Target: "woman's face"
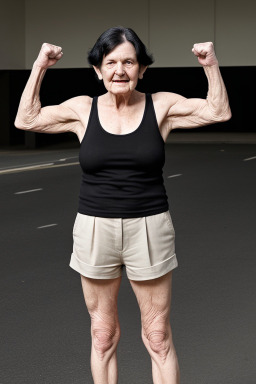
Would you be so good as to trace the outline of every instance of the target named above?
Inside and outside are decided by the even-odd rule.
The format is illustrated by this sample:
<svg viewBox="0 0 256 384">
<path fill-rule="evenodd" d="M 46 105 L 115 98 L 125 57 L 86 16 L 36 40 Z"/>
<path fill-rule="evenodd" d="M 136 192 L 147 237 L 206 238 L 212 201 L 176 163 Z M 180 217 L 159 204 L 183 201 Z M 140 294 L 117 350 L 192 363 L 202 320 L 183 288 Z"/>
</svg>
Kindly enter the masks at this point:
<svg viewBox="0 0 256 384">
<path fill-rule="evenodd" d="M 113 51 L 112 51 L 107 55 L 103 57 L 103 60 L 100 68 L 94 67 L 99 79 L 103 80 L 106 90 L 116 95 L 120 95 L 129 93 L 134 90 L 138 82 L 138 78 L 142 78 L 145 71 L 146 67 L 139 64 L 137 60 L 136 52 L 134 46 L 129 42 L 127 41 L 117 46 Z"/>
</svg>

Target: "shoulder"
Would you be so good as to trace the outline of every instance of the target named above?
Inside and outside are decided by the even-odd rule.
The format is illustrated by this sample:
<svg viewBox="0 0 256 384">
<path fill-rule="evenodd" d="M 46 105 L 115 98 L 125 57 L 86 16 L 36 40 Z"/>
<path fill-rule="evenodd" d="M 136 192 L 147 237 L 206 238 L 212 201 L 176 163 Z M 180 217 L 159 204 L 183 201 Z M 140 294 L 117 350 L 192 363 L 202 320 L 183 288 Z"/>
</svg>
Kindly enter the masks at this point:
<svg viewBox="0 0 256 384">
<path fill-rule="evenodd" d="M 67 100 L 61 104 L 63 106 L 72 111 L 72 114 L 75 115 L 79 123 L 76 128 L 76 133 L 78 137 L 80 142 L 81 142 L 86 130 L 88 124 L 93 98 L 92 98 L 88 96 L 78 96 Z"/>
<path fill-rule="evenodd" d="M 61 104 L 61 105 L 69 108 L 75 111 L 75 112 L 79 112 L 81 109 L 85 112 L 87 110 L 91 108 L 92 102 L 93 99 L 91 97 L 87 96 L 76 96 L 78 97 L 74 97 L 67 100 L 62 103 Z"/>
<path fill-rule="evenodd" d="M 178 102 L 185 100 L 186 100 L 186 98 L 176 93 L 168 92 L 158 92 L 153 94 L 152 95 L 152 99 L 154 103 L 154 105 L 156 105 L 160 107 L 169 109 L 175 104 Z"/>
<path fill-rule="evenodd" d="M 176 105 L 184 100 L 186 100 L 186 98 L 178 94 L 170 92 L 159 92 L 152 94 L 152 98 L 155 112 L 159 128 L 163 137 L 166 138 L 172 128 L 172 125 L 169 117 L 171 112 L 174 105 Z"/>
</svg>

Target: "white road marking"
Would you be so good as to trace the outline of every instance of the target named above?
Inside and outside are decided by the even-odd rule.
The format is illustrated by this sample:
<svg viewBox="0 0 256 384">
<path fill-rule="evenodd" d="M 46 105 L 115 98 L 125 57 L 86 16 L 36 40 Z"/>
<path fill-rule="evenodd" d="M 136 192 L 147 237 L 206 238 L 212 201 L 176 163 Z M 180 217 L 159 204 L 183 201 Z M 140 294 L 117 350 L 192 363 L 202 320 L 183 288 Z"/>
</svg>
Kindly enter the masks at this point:
<svg viewBox="0 0 256 384">
<path fill-rule="evenodd" d="M 181 176 L 183 174 L 174 174 L 176 175 L 171 175 L 166 178 L 172 178 Z"/>
<path fill-rule="evenodd" d="M 46 164 L 43 162 L 36 162 L 38 163 L 33 163 L 21 164 L 19 168 L 19 169 L 24 168 L 30 167 L 33 166 L 43 166 Z M 51 164 L 54 164 L 55 162 L 64 161 L 71 159 L 78 159 L 78 157 L 76 156 L 72 157 L 63 158 L 58 160 L 49 160 L 50 165 Z M 12 166 L 8 166 L 6 167 L 0 167 L 0 172 L 2 171 L 6 172 L 5 171 L 9 170 L 16 169 L 16 166 L 14 169 Z"/>
<path fill-rule="evenodd" d="M 253 157 L 244 159 L 243 161 L 247 161 L 256 159 L 256 156 Z"/>
<path fill-rule="evenodd" d="M 15 194 L 24 194 L 34 192 L 43 190 L 41 189 L 43 188 L 39 188 L 37 189 L 30 190 L 24 191 L 22 191 L 14 193 Z"/>
<path fill-rule="evenodd" d="M 50 225 L 46 225 L 38 227 L 37 228 L 37 229 L 41 229 L 51 227 L 59 225 L 57 224 L 48 224 Z"/>
<path fill-rule="evenodd" d="M 52 163 L 37 165 L 33 166 L 16 168 L 12 168 L 0 171 L 0 175 L 3 174 L 14 173 L 28 171 L 38 170 L 50 168 L 64 167 L 68 166 L 77 165 L 80 163 L 78 162 L 73 162 L 75 163 L 60 164 L 56 164 Z"/>
<path fill-rule="evenodd" d="M 75 156 L 73 157 L 71 157 L 59 159 L 59 161 L 65 161 L 71 159 L 76 159 L 79 157 Z"/>
<path fill-rule="evenodd" d="M 0 171 L 0 174 L 16 172 L 31 170 L 32 170 L 40 168 L 48 167 L 54 164 L 55 163 L 46 163 L 48 164 L 43 164 L 30 166 L 14 168 L 10 168 L 5 170 Z"/>
<path fill-rule="evenodd" d="M 54 162 L 49 162 L 51 163 L 37 163 L 33 164 L 33 163 L 28 164 L 24 164 L 19 167 L 14 167 L 14 168 L 11 166 L 3 168 L 0 168 L 0 172 L 10 171 L 14 169 L 14 170 L 19 169 L 25 169 L 30 168 L 39 167 L 51 164 L 54 164 Z"/>
</svg>

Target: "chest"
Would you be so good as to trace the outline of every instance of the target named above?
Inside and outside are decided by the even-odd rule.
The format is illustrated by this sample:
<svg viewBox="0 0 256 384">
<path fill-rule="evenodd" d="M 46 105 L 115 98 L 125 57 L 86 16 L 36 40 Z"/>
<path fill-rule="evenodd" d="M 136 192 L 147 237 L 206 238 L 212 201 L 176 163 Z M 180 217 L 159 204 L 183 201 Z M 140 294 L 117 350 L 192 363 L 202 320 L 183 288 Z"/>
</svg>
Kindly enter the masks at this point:
<svg viewBox="0 0 256 384">
<path fill-rule="evenodd" d="M 82 144 L 80 150 L 80 162 L 84 171 L 93 174 L 98 174 L 106 171 L 106 175 L 110 175 L 114 172 L 125 174 L 127 170 L 131 174 L 139 172 L 157 171 L 161 170 L 165 161 L 165 152 L 164 143 L 157 131 L 150 130 L 147 134 L 143 134 L 143 129 L 139 129 L 138 131 L 127 135 L 113 135 L 101 131 L 97 136 L 90 130 Z"/>
<path fill-rule="evenodd" d="M 98 104 L 98 113 L 99 121 L 103 129 L 108 132 L 114 134 L 121 135 L 130 133 L 134 131 L 139 127 L 142 122 L 145 108 L 145 104 L 138 105 L 135 107 L 126 107 L 119 110 L 106 106 Z"/>
</svg>

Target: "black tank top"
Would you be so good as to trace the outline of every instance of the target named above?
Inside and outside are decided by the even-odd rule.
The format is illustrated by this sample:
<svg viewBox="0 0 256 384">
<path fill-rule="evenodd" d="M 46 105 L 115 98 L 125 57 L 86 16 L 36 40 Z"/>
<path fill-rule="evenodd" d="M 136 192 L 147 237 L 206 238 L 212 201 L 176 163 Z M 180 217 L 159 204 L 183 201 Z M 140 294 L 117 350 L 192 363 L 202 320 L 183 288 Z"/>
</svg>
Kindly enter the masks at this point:
<svg viewBox="0 0 256 384">
<path fill-rule="evenodd" d="M 151 95 L 146 93 L 146 104 L 142 120 L 138 128 L 130 133 L 121 135 L 108 132 L 101 126 L 98 115 L 97 96 L 93 100 L 88 125 L 80 147 L 79 160 L 83 172 L 79 200 L 78 213 L 94 216 L 113 218 L 129 218 L 142 217 L 161 213 L 168 210 L 168 200 L 163 181 L 163 168 L 165 161 L 165 144 L 159 130 Z"/>
</svg>

